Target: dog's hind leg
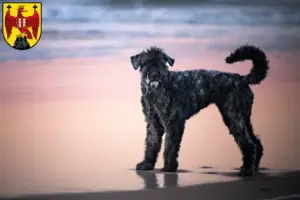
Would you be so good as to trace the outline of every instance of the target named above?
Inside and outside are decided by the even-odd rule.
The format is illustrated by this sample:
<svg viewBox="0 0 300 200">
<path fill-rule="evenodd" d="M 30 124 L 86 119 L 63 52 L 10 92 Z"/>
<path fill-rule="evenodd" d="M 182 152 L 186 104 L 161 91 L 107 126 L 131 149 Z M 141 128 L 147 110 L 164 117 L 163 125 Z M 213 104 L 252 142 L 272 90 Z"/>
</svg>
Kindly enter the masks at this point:
<svg viewBox="0 0 300 200">
<path fill-rule="evenodd" d="M 243 165 L 238 175 L 245 176 L 250 176 L 254 175 L 256 159 L 256 145 L 251 136 L 253 132 L 249 129 L 247 119 L 244 117 L 241 102 L 235 102 L 240 101 L 239 98 L 233 99 L 236 97 L 232 96 L 227 101 L 223 103 L 218 105 L 218 107 L 222 115 L 224 122 L 229 129 L 230 132 L 233 136 L 240 149 L 243 156 L 242 161 L 243 159 Z"/>
<path fill-rule="evenodd" d="M 231 133 L 234 137 L 243 155 L 243 164 L 238 175 L 243 176 L 250 176 L 254 175 L 255 171 L 256 155 L 256 147 L 255 143 L 251 140 L 251 138 L 249 134 L 245 129 L 246 125 L 242 123 L 243 119 L 237 119 L 241 122 L 238 124 L 233 125 L 233 128 L 231 128 Z M 236 127 L 241 126 L 238 128 Z M 240 127 L 244 126 L 243 127 L 243 128 Z"/>
<path fill-rule="evenodd" d="M 256 147 L 256 153 L 255 170 L 257 171 L 259 170 L 260 162 L 263 155 L 263 151 L 264 149 L 260 139 L 254 134 L 253 129 L 251 122 L 250 117 L 246 120 L 247 126 L 248 131 L 249 129 L 249 134 L 253 142 L 255 143 Z"/>
<path fill-rule="evenodd" d="M 185 120 L 177 120 L 179 121 L 174 121 L 170 123 L 166 126 L 165 147 L 164 154 L 164 166 L 161 170 L 161 171 L 166 172 L 176 172 L 178 167 L 178 162 L 177 160 L 181 142 L 184 131 L 185 125 Z"/>
<path fill-rule="evenodd" d="M 243 98 L 240 99 L 243 99 L 239 101 L 242 109 L 241 110 L 246 123 L 247 130 L 251 139 L 254 143 L 256 147 L 256 153 L 255 170 L 258 171 L 259 169 L 260 161 L 263 155 L 263 146 L 260 140 L 254 133 L 251 121 L 252 107 L 254 96 L 250 88 L 245 89 L 247 90 L 243 90 L 243 92 L 239 95 L 243 95 Z"/>
</svg>

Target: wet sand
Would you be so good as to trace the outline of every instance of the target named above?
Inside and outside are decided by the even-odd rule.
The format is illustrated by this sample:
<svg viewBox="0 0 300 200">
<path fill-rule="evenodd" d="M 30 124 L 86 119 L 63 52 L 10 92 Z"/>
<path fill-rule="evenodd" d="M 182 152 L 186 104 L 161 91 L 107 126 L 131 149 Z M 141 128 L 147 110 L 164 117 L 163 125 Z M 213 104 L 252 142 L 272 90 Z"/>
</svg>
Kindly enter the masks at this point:
<svg viewBox="0 0 300 200">
<path fill-rule="evenodd" d="M 150 200 L 154 199 L 159 200 L 170 199 L 175 200 L 190 199 L 188 200 L 199 199 L 208 200 L 212 199 L 233 200 L 275 200 L 279 199 L 292 200 L 300 200 L 300 191 L 298 185 L 300 178 L 300 171 L 272 174 L 265 172 L 258 173 L 256 177 L 242 178 L 229 182 L 209 183 L 184 187 L 177 187 L 178 175 L 179 173 L 164 173 L 164 188 L 159 188 L 157 181 L 156 173 L 160 173 L 156 171 L 154 172 L 136 172 L 139 177 L 144 180 L 144 189 L 137 191 L 119 191 L 101 192 L 67 193 L 44 195 L 38 195 L 15 198 L 13 199 L 52 200 L 58 200 L 62 199 L 66 200 L 70 199 L 75 200 L 83 200 L 105 199 L 109 200 L 113 199 L 134 200 Z M 236 177 L 236 172 L 219 172 L 213 169 L 209 171 L 201 172 L 198 173 L 208 174 L 211 176 L 219 176 Z"/>
</svg>

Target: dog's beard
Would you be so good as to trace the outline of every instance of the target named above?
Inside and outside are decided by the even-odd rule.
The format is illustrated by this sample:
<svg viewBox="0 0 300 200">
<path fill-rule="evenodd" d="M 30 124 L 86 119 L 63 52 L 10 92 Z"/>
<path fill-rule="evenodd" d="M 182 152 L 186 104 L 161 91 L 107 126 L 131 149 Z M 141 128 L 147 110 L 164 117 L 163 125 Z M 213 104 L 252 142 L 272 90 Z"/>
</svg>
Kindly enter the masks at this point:
<svg viewBox="0 0 300 200">
<path fill-rule="evenodd" d="M 153 81 L 155 80 L 151 81 L 148 77 L 146 77 L 145 82 L 146 87 L 146 91 L 147 93 L 145 94 L 148 94 L 156 90 L 158 87 L 160 83 L 157 81 Z"/>
<path fill-rule="evenodd" d="M 158 87 L 159 86 L 159 82 L 157 81 L 150 81 L 152 82 L 148 82 L 148 85 L 146 82 L 146 94 L 150 94 L 155 91 Z"/>
<path fill-rule="evenodd" d="M 145 80 L 147 91 L 147 93 L 152 92 L 159 86 L 159 82 L 154 80 L 150 80 L 148 76 L 147 76 Z"/>
</svg>

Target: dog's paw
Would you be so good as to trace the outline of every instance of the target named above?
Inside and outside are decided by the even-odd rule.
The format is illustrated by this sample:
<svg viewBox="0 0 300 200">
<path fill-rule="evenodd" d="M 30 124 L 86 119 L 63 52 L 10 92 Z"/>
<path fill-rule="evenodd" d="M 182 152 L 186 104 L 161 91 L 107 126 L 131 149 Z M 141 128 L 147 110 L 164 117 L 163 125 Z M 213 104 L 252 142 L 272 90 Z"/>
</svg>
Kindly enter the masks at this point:
<svg viewBox="0 0 300 200">
<path fill-rule="evenodd" d="M 165 166 L 159 171 L 164 172 L 177 172 L 177 170 L 178 166 L 174 165 L 175 166 Z"/>
<path fill-rule="evenodd" d="M 136 165 L 136 170 L 145 170 L 146 171 L 155 169 L 154 168 L 154 164 L 150 162 L 144 161 L 141 162 Z"/>
<path fill-rule="evenodd" d="M 159 171 L 164 172 L 177 172 L 177 169 L 175 168 L 164 168 L 166 167 L 163 168 Z"/>
<path fill-rule="evenodd" d="M 239 176 L 245 177 L 254 176 L 255 176 L 256 172 L 257 171 L 253 168 L 248 168 L 250 169 L 242 167 L 241 167 L 240 171 L 236 174 Z"/>
</svg>

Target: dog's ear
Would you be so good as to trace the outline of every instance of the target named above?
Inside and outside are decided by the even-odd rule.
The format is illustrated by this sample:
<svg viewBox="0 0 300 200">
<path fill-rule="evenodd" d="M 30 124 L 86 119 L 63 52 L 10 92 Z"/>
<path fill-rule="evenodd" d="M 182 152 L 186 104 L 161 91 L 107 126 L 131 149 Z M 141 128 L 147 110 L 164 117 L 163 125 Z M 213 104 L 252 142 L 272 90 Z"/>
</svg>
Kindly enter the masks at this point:
<svg viewBox="0 0 300 200">
<path fill-rule="evenodd" d="M 132 66 L 133 66 L 134 70 L 137 70 L 140 66 L 140 54 L 138 54 L 130 57 Z"/>
<path fill-rule="evenodd" d="M 165 60 L 170 66 L 173 66 L 175 62 L 175 59 L 172 58 L 165 53 L 163 53 Z"/>
</svg>

